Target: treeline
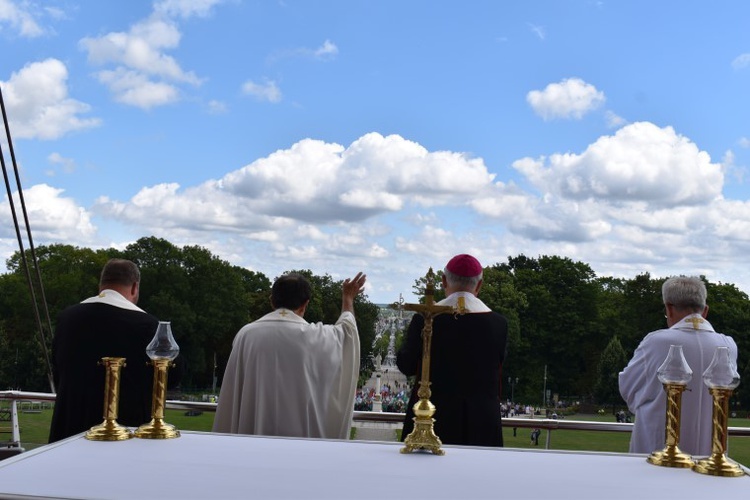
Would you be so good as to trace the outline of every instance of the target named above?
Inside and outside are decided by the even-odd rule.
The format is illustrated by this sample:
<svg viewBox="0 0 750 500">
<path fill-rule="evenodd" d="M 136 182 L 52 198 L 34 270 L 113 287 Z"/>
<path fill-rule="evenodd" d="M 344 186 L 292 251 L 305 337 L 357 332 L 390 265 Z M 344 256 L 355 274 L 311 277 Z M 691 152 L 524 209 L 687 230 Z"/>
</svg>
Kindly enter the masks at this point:
<svg viewBox="0 0 750 500">
<path fill-rule="evenodd" d="M 529 257 L 521 255 L 485 268 L 483 287 L 479 296 L 490 308 L 505 315 L 510 325 L 508 353 L 503 368 L 503 393 L 510 399 L 509 377 L 513 380 L 515 400 L 542 405 L 544 389 L 562 398 L 591 399 L 602 405 L 622 405 L 617 383 L 617 373 L 626 365 L 642 338 L 651 331 L 667 327 L 660 288 L 667 277 L 653 278 L 647 273 L 628 279 L 597 277 L 589 265 L 566 258 L 551 256 Z M 739 349 L 738 369 L 743 380 L 730 403 L 747 409 L 750 404 L 750 301 L 747 294 L 732 284 L 712 283 L 703 278 L 707 285 L 709 312 L 708 319 L 716 330 L 733 337 Z M 424 278 L 416 280 L 415 291 L 423 294 Z M 438 301 L 444 296 L 438 286 L 435 297 Z M 702 373 L 694 373 L 693 377 L 701 377 Z"/>
<path fill-rule="evenodd" d="M 666 327 L 660 289 L 665 277 L 653 278 L 646 272 L 631 279 L 598 277 L 587 264 L 555 256 L 528 257 L 521 255 L 484 268 L 484 283 L 480 297 L 487 305 L 508 317 L 510 328 L 508 352 L 503 369 L 504 394 L 510 399 L 509 377 L 513 379 L 515 400 L 541 405 L 544 389 L 565 399 L 584 399 L 615 406 L 621 404 L 617 387 L 617 374 L 625 365 L 645 333 Z M 227 263 L 199 246 L 178 247 L 165 240 L 152 237 L 141 239 L 122 250 L 93 250 L 65 245 L 40 246 L 36 251 L 53 328 L 58 311 L 97 293 L 99 271 L 110 257 L 133 259 L 140 266 L 142 275 L 140 306 L 160 319 L 170 321 L 181 352 L 178 360 L 183 388 L 204 390 L 213 386 L 215 375 L 220 383 L 234 336 L 240 327 L 270 311 L 270 277 Z M 0 276 L 0 388 L 18 388 L 31 391 L 49 391 L 46 367 L 20 253 L 7 261 L 8 272 Z M 748 295 L 731 284 L 707 282 L 710 321 L 716 330 L 734 337 L 739 349 L 739 371 L 743 379 L 730 404 L 750 408 L 750 338 L 745 330 L 750 323 L 750 302 Z M 341 282 L 328 275 L 318 276 L 307 270 L 296 270 L 308 276 L 316 292 L 305 316 L 308 321 L 334 322 L 339 315 Z M 354 303 L 362 345 L 361 360 L 365 376 L 371 368 L 378 308 L 363 295 Z M 384 357 L 388 342 L 383 338 L 374 348 Z M 424 278 L 415 277 L 415 290 L 419 296 L 423 292 Z M 46 342 L 50 347 L 52 335 L 44 324 Z M 443 297 L 437 286 L 436 301 Z"/>
<path fill-rule="evenodd" d="M 141 269 L 140 307 L 162 320 L 171 321 L 173 333 L 180 347 L 176 370 L 180 370 L 181 387 L 188 390 L 212 388 L 215 375 L 220 383 L 234 336 L 243 325 L 271 311 L 270 290 L 273 278 L 230 264 L 198 246 L 178 247 L 163 239 L 150 237 L 140 239 L 123 250 L 111 249 L 94 250 L 66 245 L 38 246 L 36 254 L 53 331 L 56 317 L 62 309 L 98 293 L 98 278 L 104 264 L 111 258 L 124 258 L 136 262 Z M 0 276 L 0 388 L 49 392 L 46 363 L 20 252 L 16 252 L 6 263 L 8 272 Z M 340 313 L 341 284 L 328 275 L 318 276 L 307 270 L 291 270 L 307 275 L 313 285 L 314 295 L 305 315 L 308 321 L 334 323 Z M 362 344 L 362 357 L 368 360 L 375 333 L 377 307 L 364 297 L 357 297 L 355 308 Z M 47 348 L 51 355 L 51 334 L 45 317 L 41 317 Z M 35 293 L 37 301 L 41 301 L 42 293 L 37 287 Z M 27 251 L 27 261 L 31 264 L 31 254 Z"/>
</svg>

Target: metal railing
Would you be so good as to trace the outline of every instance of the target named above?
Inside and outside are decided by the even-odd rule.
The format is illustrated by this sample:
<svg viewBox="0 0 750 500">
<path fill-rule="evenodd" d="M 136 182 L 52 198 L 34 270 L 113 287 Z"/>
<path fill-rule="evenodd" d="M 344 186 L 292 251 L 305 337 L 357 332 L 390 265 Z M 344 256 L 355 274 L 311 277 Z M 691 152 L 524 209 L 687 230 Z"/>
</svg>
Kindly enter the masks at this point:
<svg viewBox="0 0 750 500">
<path fill-rule="evenodd" d="M 516 418 L 502 418 L 503 427 L 516 428 L 536 428 L 546 431 L 545 448 L 550 449 L 552 431 L 557 430 L 616 432 L 632 432 L 633 423 L 616 423 L 540 418 Z M 5 400 L 11 401 L 11 426 L 12 440 L 6 442 L 5 446 L 12 447 L 20 447 L 20 431 L 18 423 L 18 412 L 17 403 L 32 402 L 54 402 L 56 394 L 18 391 L 0 391 L 0 401 Z M 354 423 L 389 423 L 395 426 L 403 423 L 405 413 L 354 411 L 352 419 Z M 167 400 L 165 404 L 167 409 L 215 412 L 217 403 L 192 401 L 172 400 Z M 750 437 L 750 427 L 728 427 L 728 436 Z"/>
</svg>

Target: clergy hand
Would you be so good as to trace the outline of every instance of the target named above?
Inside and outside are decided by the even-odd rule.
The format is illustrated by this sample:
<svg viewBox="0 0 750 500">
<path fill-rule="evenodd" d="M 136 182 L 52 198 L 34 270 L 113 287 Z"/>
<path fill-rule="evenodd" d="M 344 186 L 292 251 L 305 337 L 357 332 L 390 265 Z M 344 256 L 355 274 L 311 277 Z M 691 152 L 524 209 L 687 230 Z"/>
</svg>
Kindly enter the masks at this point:
<svg viewBox="0 0 750 500">
<path fill-rule="evenodd" d="M 366 275 L 360 272 L 353 278 L 344 280 L 342 288 L 342 311 L 347 311 L 354 312 L 354 308 L 353 305 L 355 297 L 363 291 L 366 280 Z"/>
</svg>

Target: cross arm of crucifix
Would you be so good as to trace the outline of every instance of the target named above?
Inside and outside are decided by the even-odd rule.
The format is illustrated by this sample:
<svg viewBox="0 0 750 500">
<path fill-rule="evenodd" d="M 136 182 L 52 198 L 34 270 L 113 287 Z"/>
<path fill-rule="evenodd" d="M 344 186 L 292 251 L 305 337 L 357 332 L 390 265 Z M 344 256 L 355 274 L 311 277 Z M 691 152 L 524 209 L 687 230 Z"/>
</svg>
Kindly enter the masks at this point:
<svg viewBox="0 0 750 500">
<path fill-rule="evenodd" d="M 452 313 L 457 310 L 452 306 L 448 306 L 433 304 L 404 304 L 403 306 L 404 310 L 413 311 L 423 316 L 431 316 L 433 317 L 445 313 Z"/>
</svg>

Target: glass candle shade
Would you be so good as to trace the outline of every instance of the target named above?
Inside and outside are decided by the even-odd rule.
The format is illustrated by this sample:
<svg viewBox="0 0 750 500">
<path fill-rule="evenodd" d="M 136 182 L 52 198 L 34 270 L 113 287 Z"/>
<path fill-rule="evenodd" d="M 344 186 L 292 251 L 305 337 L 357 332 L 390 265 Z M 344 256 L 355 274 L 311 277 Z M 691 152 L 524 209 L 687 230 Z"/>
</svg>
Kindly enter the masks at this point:
<svg viewBox="0 0 750 500">
<path fill-rule="evenodd" d="M 729 347 L 717 347 L 711 362 L 703 374 L 703 379 L 705 384 L 709 389 L 714 388 L 734 389 L 740 384 L 740 376 L 734 361 L 730 358 Z"/>
<path fill-rule="evenodd" d="M 671 345 L 667 356 L 662 364 L 657 371 L 658 380 L 663 384 L 669 384 L 686 385 L 692 378 L 693 373 L 684 356 L 682 345 Z"/>
<path fill-rule="evenodd" d="M 146 348 L 146 352 L 149 358 L 153 360 L 160 359 L 167 359 L 172 361 L 178 356 L 180 349 L 175 340 L 172 334 L 170 322 L 164 321 L 160 321 L 155 334 L 152 340 Z"/>
</svg>

